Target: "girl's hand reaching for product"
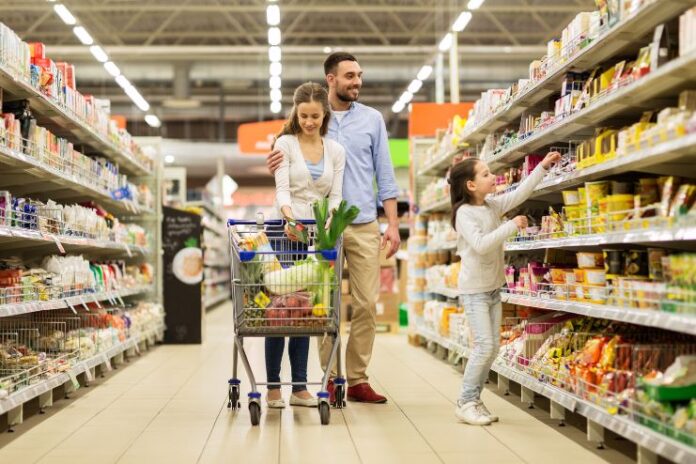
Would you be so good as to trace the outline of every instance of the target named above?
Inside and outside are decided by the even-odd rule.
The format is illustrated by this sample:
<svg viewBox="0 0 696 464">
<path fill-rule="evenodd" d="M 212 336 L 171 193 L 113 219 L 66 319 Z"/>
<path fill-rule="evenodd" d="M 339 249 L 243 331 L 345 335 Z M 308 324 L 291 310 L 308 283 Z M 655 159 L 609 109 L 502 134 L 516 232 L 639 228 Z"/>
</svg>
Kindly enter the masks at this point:
<svg viewBox="0 0 696 464">
<path fill-rule="evenodd" d="M 518 216 L 516 216 L 513 220 L 513 221 L 520 230 L 525 230 L 528 226 L 528 220 L 526 216 L 522 215 Z"/>
<path fill-rule="evenodd" d="M 555 164 L 561 160 L 561 154 L 558 152 L 553 151 L 547 154 L 543 161 L 541 163 L 543 167 L 547 170 L 549 170 Z"/>
</svg>

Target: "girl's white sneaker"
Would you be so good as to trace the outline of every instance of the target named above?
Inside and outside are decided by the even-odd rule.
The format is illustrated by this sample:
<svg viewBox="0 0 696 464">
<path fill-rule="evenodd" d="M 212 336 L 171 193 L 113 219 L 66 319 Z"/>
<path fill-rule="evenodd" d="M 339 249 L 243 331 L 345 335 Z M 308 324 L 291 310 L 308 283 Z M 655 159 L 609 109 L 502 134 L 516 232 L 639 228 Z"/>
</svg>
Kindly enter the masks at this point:
<svg viewBox="0 0 696 464">
<path fill-rule="evenodd" d="M 484 415 L 488 417 L 491 421 L 492 422 L 497 422 L 499 421 L 499 417 L 492 414 L 481 400 L 479 400 L 478 405 L 479 411 Z"/>
<path fill-rule="evenodd" d="M 492 420 L 480 410 L 479 403 L 475 401 L 471 401 L 457 407 L 455 414 L 460 421 L 471 425 L 477 425 L 482 426 L 491 424 Z"/>
</svg>

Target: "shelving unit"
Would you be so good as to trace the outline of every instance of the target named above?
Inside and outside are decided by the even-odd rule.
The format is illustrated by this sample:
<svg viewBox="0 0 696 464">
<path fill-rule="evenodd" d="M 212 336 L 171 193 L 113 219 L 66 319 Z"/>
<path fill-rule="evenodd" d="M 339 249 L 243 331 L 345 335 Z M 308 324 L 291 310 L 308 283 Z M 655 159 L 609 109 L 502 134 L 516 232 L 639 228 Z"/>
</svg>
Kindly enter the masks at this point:
<svg viewBox="0 0 696 464">
<path fill-rule="evenodd" d="M 594 99 L 583 109 L 534 131 L 485 159 L 493 171 L 513 165 L 527 155 L 590 138 L 597 126 L 635 123 L 643 111 L 675 106 L 676 96 L 683 90 L 696 90 L 696 52 L 690 52 L 658 67 L 642 77 Z M 620 21 L 563 63 L 549 66 L 543 79 L 531 83 L 489 117 L 462 134 L 460 142 L 479 149 L 488 135 L 505 128 L 517 129 L 520 118 L 531 110 L 548 110 L 568 71 L 588 71 L 617 57 L 634 56 L 636 51 L 650 43 L 649 33 L 663 22 L 672 21 L 693 4 L 667 0 L 649 2 L 631 16 Z M 508 393 L 511 381 L 520 385 L 522 401 L 529 405 L 538 394 L 551 400 L 551 418 L 563 421 L 567 411 L 588 418 L 588 439 L 602 445 L 604 429 L 609 430 L 637 444 L 639 464 L 655 463 L 659 455 L 678 463 L 696 462 L 696 449 L 638 422 L 631 414 L 614 414 L 611 409 L 542 380 L 521 365 L 508 364 L 499 356 L 492 369 L 497 375 L 499 388 Z M 600 251 L 597 247 L 627 249 L 650 247 L 696 251 L 696 214 L 681 217 L 607 221 L 592 226 L 593 233 L 581 234 L 579 230 L 510 239 L 503 248 L 513 262 L 539 261 L 541 256 L 553 256 L 553 249 Z M 683 301 L 666 290 L 658 296 L 631 295 L 629 303 L 624 302 L 607 287 L 606 304 L 576 298 L 569 286 L 565 288 L 550 288 L 526 293 L 520 290 L 503 291 L 502 303 L 670 331 L 682 337 L 696 336 L 696 316 L 690 304 L 674 313 L 664 303 Z M 535 189 L 531 198 L 536 204 L 556 205 L 561 203 L 561 191 L 578 187 L 586 183 L 635 172 L 696 179 L 696 132 L 651 144 L 588 167 L 577 167 L 571 172 L 551 172 Z M 470 352 L 455 339 L 436 332 L 432 327 L 438 327 L 436 307 L 444 311 L 455 305 L 459 292 L 455 289 L 438 287 L 432 280 L 414 289 L 415 294 L 431 294 L 432 306 L 421 314 L 411 310 L 410 319 L 416 335 L 457 355 L 449 359 L 467 358 Z M 447 199 L 434 203 L 419 195 L 424 183 L 443 177 L 453 158 L 453 152 L 422 165 L 416 175 L 422 178 L 414 195 L 421 217 L 435 215 L 434 237 L 441 232 L 442 213 L 452 211 Z M 419 261 L 422 254 L 453 252 L 457 243 L 427 242 L 415 241 L 414 252 Z M 415 165 L 424 150 L 413 152 Z M 415 277 L 425 282 L 426 275 Z"/>
</svg>

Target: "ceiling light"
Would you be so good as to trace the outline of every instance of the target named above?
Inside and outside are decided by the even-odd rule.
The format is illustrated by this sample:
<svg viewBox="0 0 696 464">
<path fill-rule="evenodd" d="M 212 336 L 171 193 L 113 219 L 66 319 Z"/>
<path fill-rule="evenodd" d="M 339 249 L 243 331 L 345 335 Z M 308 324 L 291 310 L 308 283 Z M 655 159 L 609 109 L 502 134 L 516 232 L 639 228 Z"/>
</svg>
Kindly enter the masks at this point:
<svg viewBox="0 0 696 464">
<path fill-rule="evenodd" d="M 282 72 L 282 66 L 281 62 L 271 62 L 269 68 L 269 74 L 272 76 L 280 76 Z"/>
<path fill-rule="evenodd" d="M 426 65 L 419 70 L 419 71 L 417 75 L 417 79 L 421 81 L 424 81 L 428 79 L 432 73 L 433 69 L 432 66 Z"/>
<path fill-rule="evenodd" d="M 124 76 L 120 75 L 115 78 L 115 80 L 120 87 L 125 90 L 126 89 L 132 86 L 128 79 Z"/>
<path fill-rule="evenodd" d="M 467 8 L 470 10 L 475 10 L 479 8 L 484 2 L 486 0 L 470 0 L 468 3 Z"/>
<path fill-rule="evenodd" d="M 156 115 L 152 114 L 147 114 L 145 117 L 145 121 L 150 127 L 157 128 L 161 127 L 161 122 L 159 118 Z M 172 155 L 167 155 L 170 156 Z"/>
<path fill-rule="evenodd" d="M 282 100 L 282 93 L 280 89 L 272 89 L 269 94 L 272 101 L 278 101 L 278 102 Z"/>
<path fill-rule="evenodd" d="M 274 62 L 280 62 L 282 57 L 282 55 L 281 48 L 277 46 L 271 46 L 268 51 L 269 59 L 269 61 Z"/>
<path fill-rule="evenodd" d="M 107 72 L 113 77 L 117 77 L 121 74 L 120 70 L 116 64 L 110 61 L 109 61 L 105 63 L 104 62 L 104 67 Z"/>
<path fill-rule="evenodd" d="M 323 52 L 326 54 L 330 54 L 332 52 L 332 48 L 327 46 L 323 48 Z"/>
<path fill-rule="evenodd" d="M 83 45 L 91 45 L 95 42 L 91 36 L 83 26 L 77 26 L 73 28 L 74 35 L 75 34 Z"/>
<path fill-rule="evenodd" d="M 416 93 L 421 89 L 423 85 L 422 81 L 416 79 L 412 81 L 408 87 L 408 92 L 412 93 L 410 94 L 414 94 Z"/>
<path fill-rule="evenodd" d="M 172 155 L 166 155 L 164 158 L 165 163 L 167 164 L 171 164 L 175 162 L 175 157 Z"/>
<path fill-rule="evenodd" d="M 94 45 L 90 47 L 90 51 L 97 61 L 103 63 L 107 61 L 108 61 L 108 56 L 104 50 L 98 45 Z"/>
<path fill-rule="evenodd" d="M 447 33 L 444 37 L 439 44 L 438 48 L 442 53 L 447 52 L 452 46 L 453 41 L 453 37 L 452 33 Z"/>
<path fill-rule="evenodd" d="M 405 106 L 405 104 L 400 101 L 396 101 L 392 107 L 392 111 L 395 113 L 399 113 L 404 110 Z"/>
<path fill-rule="evenodd" d="M 281 44 L 281 32 L 279 28 L 277 27 L 272 27 L 268 29 L 268 44 L 272 46 L 276 46 Z"/>
<path fill-rule="evenodd" d="M 409 103 L 412 99 L 413 98 L 413 94 L 411 92 L 407 91 L 406 91 L 400 96 L 399 101 L 403 103 L 404 103 L 404 105 Z"/>
<path fill-rule="evenodd" d="M 464 30 L 472 18 L 472 12 L 466 11 L 461 13 L 455 21 L 451 29 L 456 32 L 460 32 Z"/>
<path fill-rule="evenodd" d="M 281 88 L 281 84 L 282 82 L 280 77 L 278 76 L 271 76 L 269 79 L 269 87 L 272 89 L 279 89 Z"/>
<path fill-rule="evenodd" d="M 75 25 L 77 21 L 75 17 L 71 13 L 63 4 L 54 5 L 54 10 L 64 23 L 68 25 Z"/>
<path fill-rule="evenodd" d="M 280 101 L 273 101 L 270 106 L 270 109 L 272 113 L 276 114 L 280 113 L 282 109 L 282 105 Z"/>
<path fill-rule="evenodd" d="M 131 86 L 124 89 L 126 93 L 136 105 L 140 110 L 145 112 L 149 110 L 150 106 L 148 102 L 142 96 L 134 86 Z"/>
<path fill-rule="evenodd" d="M 280 23 L 280 9 L 278 5 L 269 5 L 266 10 L 267 20 L 267 24 L 270 26 L 278 26 Z"/>
</svg>

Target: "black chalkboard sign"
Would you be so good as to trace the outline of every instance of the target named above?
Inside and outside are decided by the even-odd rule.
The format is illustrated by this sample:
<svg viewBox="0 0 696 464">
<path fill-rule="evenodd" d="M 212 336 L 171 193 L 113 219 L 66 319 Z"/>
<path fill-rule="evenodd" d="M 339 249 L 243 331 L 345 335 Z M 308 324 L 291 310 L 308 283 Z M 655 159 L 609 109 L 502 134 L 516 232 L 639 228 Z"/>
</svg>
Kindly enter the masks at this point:
<svg viewBox="0 0 696 464">
<path fill-rule="evenodd" d="M 203 339 L 203 320 L 204 314 L 201 284 L 203 276 L 203 259 L 201 247 L 201 216 L 169 207 L 163 207 L 162 236 L 163 258 L 164 271 L 163 276 L 164 286 L 163 291 L 167 330 L 165 336 L 165 343 L 201 343 Z"/>
</svg>

